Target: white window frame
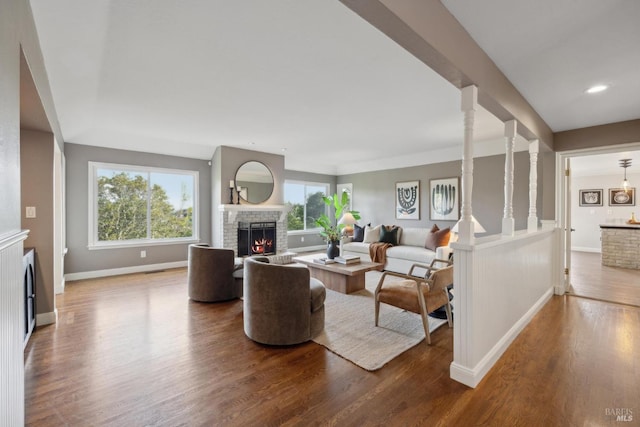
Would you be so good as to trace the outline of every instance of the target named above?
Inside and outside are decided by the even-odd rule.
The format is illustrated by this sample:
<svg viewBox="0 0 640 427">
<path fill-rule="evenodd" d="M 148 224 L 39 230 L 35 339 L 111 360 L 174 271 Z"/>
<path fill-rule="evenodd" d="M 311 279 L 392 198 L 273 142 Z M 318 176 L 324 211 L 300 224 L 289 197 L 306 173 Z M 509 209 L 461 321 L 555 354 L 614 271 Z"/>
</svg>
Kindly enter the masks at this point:
<svg viewBox="0 0 640 427">
<path fill-rule="evenodd" d="M 196 243 L 199 242 L 199 171 L 130 165 L 88 161 L 88 168 L 89 189 L 88 202 L 88 250 L 124 248 L 147 246 Z M 152 239 L 154 238 L 119 241 L 98 241 L 98 211 L 97 206 L 98 202 L 97 198 L 98 194 L 97 171 L 102 168 L 120 170 L 127 172 L 138 173 L 162 173 L 169 174 L 173 173 L 183 175 L 190 175 L 194 178 L 193 201 L 193 236 L 188 237 L 161 239 Z"/>
<path fill-rule="evenodd" d="M 285 184 L 299 184 L 305 186 L 305 202 L 307 197 L 306 186 L 325 186 L 325 196 L 328 196 L 330 194 L 331 184 L 324 182 L 316 182 L 297 180 L 285 180 Z M 291 235 L 314 234 L 321 232 L 321 227 L 316 227 L 314 228 L 307 228 L 300 230 L 288 230 L 286 234 Z M 304 219 L 303 223 L 306 227 L 306 203 L 305 208 Z M 325 206 L 325 214 L 329 214 L 328 210 L 328 206 Z M 286 199 L 284 203 L 289 203 Z"/>
</svg>

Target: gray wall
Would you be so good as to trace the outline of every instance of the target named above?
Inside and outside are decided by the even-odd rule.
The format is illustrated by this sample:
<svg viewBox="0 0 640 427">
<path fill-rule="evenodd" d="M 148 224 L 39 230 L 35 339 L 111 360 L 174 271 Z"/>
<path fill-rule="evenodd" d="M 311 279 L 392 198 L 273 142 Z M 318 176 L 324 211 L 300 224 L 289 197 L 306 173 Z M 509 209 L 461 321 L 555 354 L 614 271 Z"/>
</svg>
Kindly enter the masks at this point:
<svg viewBox="0 0 640 427">
<path fill-rule="evenodd" d="M 394 224 L 406 227 L 429 227 L 436 223 L 440 228 L 454 226 L 456 221 L 429 220 L 429 180 L 461 176 L 461 161 L 448 162 L 412 167 L 346 175 L 338 177 L 337 183 L 353 183 L 353 209 L 360 211 L 361 218 L 360 224 Z M 487 231 L 486 235 L 500 233 L 504 204 L 504 155 L 474 158 L 474 179 L 472 204 L 473 214 Z M 516 229 L 526 229 L 528 212 L 528 196 L 529 156 L 527 152 L 519 152 L 514 155 L 514 190 L 513 205 Z M 395 182 L 420 180 L 420 220 L 395 220 Z M 541 178 L 539 173 L 539 205 L 541 198 Z M 539 171 L 542 167 L 539 161 Z"/>
<path fill-rule="evenodd" d="M 273 175 L 274 183 L 273 193 L 270 198 L 262 204 L 279 205 L 283 204 L 284 162 L 284 157 L 280 155 L 249 150 L 240 149 L 226 146 L 219 146 L 214 153 L 212 160 L 213 167 L 211 177 L 213 191 L 211 212 L 212 210 L 211 223 L 212 227 L 211 242 L 223 241 L 222 237 L 217 235 L 220 231 L 219 223 L 221 220 L 221 214 L 218 207 L 222 204 L 229 204 L 229 180 L 236 180 L 235 176 L 239 167 L 246 162 L 251 161 L 257 161 L 266 165 Z"/>
<path fill-rule="evenodd" d="M 24 243 L 25 247 L 34 247 L 36 251 L 36 310 L 37 314 L 54 312 L 55 306 L 55 290 L 53 264 L 54 219 L 54 193 L 53 182 L 54 150 L 54 138 L 52 133 L 26 130 L 20 130 L 21 142 L 20 146 L 21 162 L 21 212 L 25 212 L 25 206 L 32 206 L 36 208 L 36 218 L 22 218 L 22 227 L 30 230 L 29 236 Z"/>
<path fill-rule="evenodd" d="M 199 171 L 199 214 L 200 240 L 207 241 L 211 233 L 211 168 L 207 161 L 123 150 L 110 149 L 74 144 L 65 144 L 67 196 L 66 210 L 67 216 L 67 246 L 69 250 L 65 260 L 65 274 L 181 261 L 187 260 L 187 244 L 155 245 L 140 247 L 113 249 L 88 250 L 88 162 L 93 161 L 152 167 L 159 167 Z M 140 258 L 140 250 L 146 250 L 146 258 Z"/>
<path fill-rule="evenodd" d="M 57 137 L 61 140 L 51 94 L 29 1 L 25 0 L 2 0 L 0 7 L 0 180 L 0 243 L 4 244 L 20 234 L 21 226 L 20 117 L 20 49 L 24 52 L 42 104 Z M 24 363 L 22 327 L 24 320 L 21 316 L 24 295 L 22 265 L 22 242 L 19 241 L 0 252 L 0 311 L 2 318 L 0 325 L 0 409 L 0 425 L 24 425 Z"/>
<path fill-rule="evenodd" d="M 241 165 L 248 161 L 257 161 L 266 165 L 273 175 L 274 183 L 274 189 L 270 198 L 262 204 L 276 205 L 283 204 L 284 160 L 284 156 L 280 155 L 249 150 L 240 149 L 226 146 L 219 146 L 214 155 L 214 160 L 219 159 L 220 165 L 220 169 L 213 172 L 214 180 L 214 185 L 218 186 L 221 192 L 221 197 L 218 199 L 221 204 L 229 204 L 229 180 L 236 180 L 235 176 L 238 169 Z"/>
</svg>

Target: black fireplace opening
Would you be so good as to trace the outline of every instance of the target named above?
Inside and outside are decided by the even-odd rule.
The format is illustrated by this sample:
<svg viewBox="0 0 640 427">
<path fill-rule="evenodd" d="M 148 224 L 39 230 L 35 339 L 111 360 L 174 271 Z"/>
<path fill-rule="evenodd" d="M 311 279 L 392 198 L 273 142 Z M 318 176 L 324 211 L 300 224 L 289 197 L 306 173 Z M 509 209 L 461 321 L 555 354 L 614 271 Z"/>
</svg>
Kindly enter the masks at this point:
<svg viewBox="0 0 640 427">
<path fill-rule="evenodd" d="M 272 255 L 276 253 L 276 222 L 239 222 L 237 231 L 238 241 L 238 256 L 241 257 L 255 255 Z"/>
</svg>

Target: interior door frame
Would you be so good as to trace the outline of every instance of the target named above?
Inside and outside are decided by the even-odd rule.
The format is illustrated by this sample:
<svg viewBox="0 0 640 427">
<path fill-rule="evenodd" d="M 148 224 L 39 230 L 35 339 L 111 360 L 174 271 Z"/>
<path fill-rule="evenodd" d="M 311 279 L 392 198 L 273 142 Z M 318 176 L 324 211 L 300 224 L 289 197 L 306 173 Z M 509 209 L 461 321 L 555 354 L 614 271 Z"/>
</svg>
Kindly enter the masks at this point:
<svg viewBox="0 0 640 427">
<path fill-rule="evenodd" d="M 561 245 L 563 262 L 562 269 L 564 276 L 564 280 L 558 282 L 563 284 L 555 288 L 555 294 L 563 294 L 569 291 L 571 285 L 570 281 L 571 261 L 571 239 L 570 235 L 571 225 L 571 200 L 570 183 L 571 175 L 565 177 L 565 166 L 570 166 L 570 159 L 573 157 L 579 157 L 600 154 L 615 153 L 624 151 L 640 149 L 640 142 L 635 143 L 619 144 L 600 147 L 571 150 L 556 153 L 556 218 L 559 222 L 559 226 L 561 230 Z"/>
</svg>

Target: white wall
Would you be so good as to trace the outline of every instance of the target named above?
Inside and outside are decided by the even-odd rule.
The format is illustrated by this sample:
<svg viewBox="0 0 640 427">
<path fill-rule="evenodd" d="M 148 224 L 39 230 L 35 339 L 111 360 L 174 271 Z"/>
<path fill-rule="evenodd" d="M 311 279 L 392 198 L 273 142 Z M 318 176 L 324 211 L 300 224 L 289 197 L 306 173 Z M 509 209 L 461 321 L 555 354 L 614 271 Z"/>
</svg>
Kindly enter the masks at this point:
<svg viewBox="0 0 640 427">
<path fill-rule="evenodd" d="M 640 208 L 638 204 L 638 193 L 636 193 L 636 206 L 623 207 L 617 206 L 609 206 L 608 199 L 608 189 L 613 188 L 619 188 L 622 182 L 623 172 L 620 168 L 620 174 L 607 175 L 572 177 L 571 190 L 572 194 L 571 205 L 571 227 L 575 230 L 572 234 L 572 250 L 595 252 L 601 252 L 599 223 L 625 223 L 631 216 L 631 212 L 635 213 L 637 219 L 640 218 Z M 599 207 L 579 207 L 579 190 L 585 189 L 603 189 L 603 206 Z M 631 173 L 628 169 L 627 177 L 632 186 L 636 187 L 636 191 L 640 190 L 640 173 Z"/>
</svg>

